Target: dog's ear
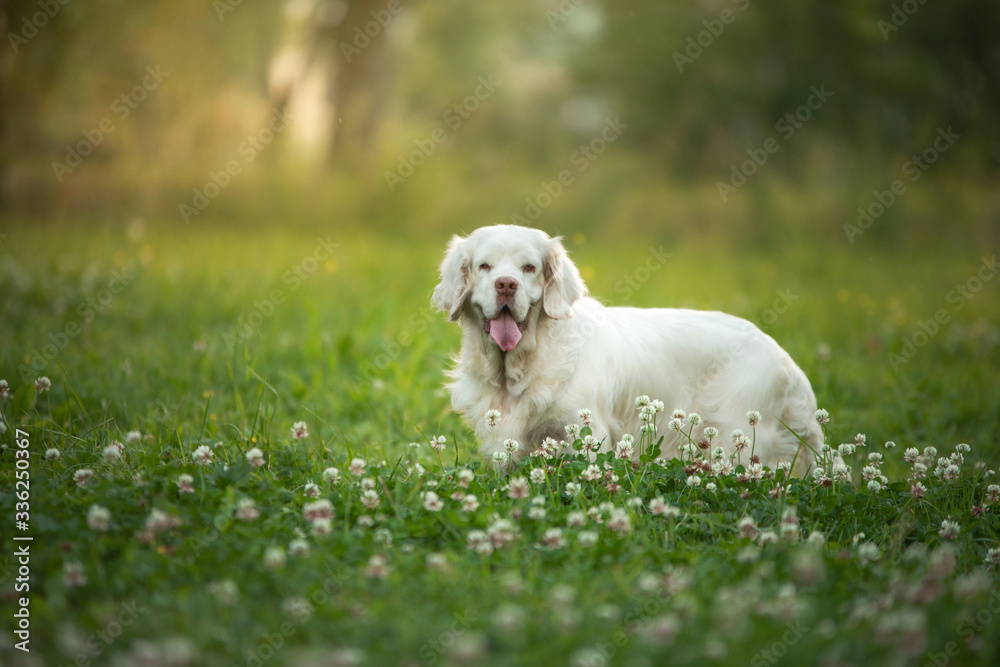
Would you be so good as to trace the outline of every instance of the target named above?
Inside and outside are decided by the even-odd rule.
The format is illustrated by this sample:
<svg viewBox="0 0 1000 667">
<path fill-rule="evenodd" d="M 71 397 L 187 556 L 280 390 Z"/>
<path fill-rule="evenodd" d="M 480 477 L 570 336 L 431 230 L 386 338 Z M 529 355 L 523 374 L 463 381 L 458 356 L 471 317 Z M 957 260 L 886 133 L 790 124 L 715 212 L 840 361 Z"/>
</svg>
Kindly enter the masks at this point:
<svg viewBox="0 0 1000 667">
<path fill-rule="evenodd" d="M 543 276 L 545 281 L 543 295 L 543 311 L 552 319 L 566 319 L 572 316 L 572 304 L 588 293 L 587 289 L 575 264 L 570 260 L 566 251 L 561 242 L 561 237 L 556 237 L 549 240 L 543 268 Z"/>
<path fill-rule="evenodd" d="M 466 239 L 456 235 L 452 237 L 444 259 L 440 267 L 440 282 L 436 287 L 432 296 L 432 305 L 438 309 L 449 312 L 450 321 L 456 321 L 460 316 L 465 303 L 471 292 L 472 285 L 471 270 L 471 253 Z"/>
</svg>

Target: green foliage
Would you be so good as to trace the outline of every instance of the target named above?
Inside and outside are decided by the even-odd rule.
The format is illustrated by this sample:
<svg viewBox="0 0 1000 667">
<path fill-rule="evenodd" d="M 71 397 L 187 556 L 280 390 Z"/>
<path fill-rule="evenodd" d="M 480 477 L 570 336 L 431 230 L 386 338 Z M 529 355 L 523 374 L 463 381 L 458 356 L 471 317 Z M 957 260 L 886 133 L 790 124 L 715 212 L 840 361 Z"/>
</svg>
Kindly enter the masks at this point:
<svg viewBox="0 0 1000 667">
<path fill-rule="evenodd" d="M 0 352 L 0 374 L 12 387 L 4 402 L 0 504 L 7 527 L 14 514 L 15 430 L 27 431 L 31 465 L 31 647 L 46 664 L 72 664 L 78 654 L 95 665 L 166 653 L 175 664 L 542 664 L 636 664 L 771 664 L 830 660 L 877 665 L 902 654 L 921 665 L 954 648 L 958 664 L 990 664 L 997 648 L 996 571 L 983 571 L 989 551 L 998 547 L 998 524 L 986 471 L 995 467 L 1000 397 L 993 389 L 999 312 L 989 280 L 957 310 L 947 294 L 979 270 L 979 256 L 943 253 L 922 258 L 811 252 L 789 247 L 774 255 L 675 244 L 665 265 L 643 274 L 650 251 L 641 243 L 604 238 L 567 240 L 592 292 L 611 303 L 724 309 L 756 321 L 803 365 L 831 418 L 826 440 L 835 447 L 866 432 L 868 446 L 846 455 L 851 481 L 838 480 L 829 461 L 830 486 L 751 467 L 744 451 L 731 475 L 697 472 L 692 461 L 655 462 L 657 434 L 636 435 L 642 466 L 599 453 L 595 460 L 525 456 L 517 465 L 483 463 L 470 429 L 451 413 L 441 379 L 459 332 L 427 304 L 445 237 L 394 239 L 272 230 L 252 236 L 220 227 L 186 228 L 133 222 L 130 226 L 9 225 L 0 262 L 6 329 Z M 891 361 L 941 307 L 951 318 L 894 371 Z M 904 450 L 918 447 L 928 468 L 923 498 L 914 497 Z M 971 443 L 954 482 L 935 477 L 936 457 L 951 457 L 962 442 Z M 4 619 L 13 613 L 14 562 L 7 547 L 1 562 Z M 882 453 L 880 491 L 869 490 L 864 470 L 871 452 Z M 329 500 L 330 525 L 307 518 L 307 504 Z M 6 628 L 0 646 L 6 664 L 21 659 Z M 40 374 L 51 378 L 52 389 L 38 394 L 33 384 Z M 946 518 L 960 526 L 954 539 L 940 534 Z M 339 244 L 325 261 L 315 259 L 330 241 Z M 255 466 L 246 454 L 256 447 L 265 465 Z M 439 434 L 447 437 L 443 451 L 428 445 Z M 111 513 L 105 531 L 95 504 Z M 95 473 L 80 485 L 75 478 L 85 468 Z M 292 436 L 301 420 L 309 435 Z M 479 507 L 462 509 L 471 493 Z M 528 455 L 539 443 L 520 443 Z"/>
</svg>

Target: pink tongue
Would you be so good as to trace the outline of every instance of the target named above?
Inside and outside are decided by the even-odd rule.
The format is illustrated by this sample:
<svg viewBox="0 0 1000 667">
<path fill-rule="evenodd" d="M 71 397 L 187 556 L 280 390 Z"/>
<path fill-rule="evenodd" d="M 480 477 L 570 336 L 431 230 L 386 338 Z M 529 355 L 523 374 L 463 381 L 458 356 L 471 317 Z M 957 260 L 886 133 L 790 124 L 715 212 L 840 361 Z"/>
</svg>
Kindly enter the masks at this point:
<svg viewBox="0 0 1000 667">
<path fill-rule="evenodd" d="M 514 319 L 508 310 L 504 310 L 500 316 L 490 321 L 490 328 L 489 332 L 491 336 L 497 343 L 501 349 L 506 352 L 514 349 L 521 338 L 521 333 Z"/>
</svg>

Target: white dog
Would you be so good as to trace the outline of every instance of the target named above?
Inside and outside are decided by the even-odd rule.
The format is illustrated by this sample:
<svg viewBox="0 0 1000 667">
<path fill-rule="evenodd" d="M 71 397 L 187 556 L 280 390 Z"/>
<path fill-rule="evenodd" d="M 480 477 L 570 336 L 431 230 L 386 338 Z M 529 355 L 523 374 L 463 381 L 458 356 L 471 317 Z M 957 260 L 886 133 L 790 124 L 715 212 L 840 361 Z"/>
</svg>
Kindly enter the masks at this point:
<svg viewBox="0 0 1000 667">
<path fill-rule="evenodd" d="M 508 224 L 480 228 L 464 238 L 453 236 L 440 270 L 441 279 L 432 296 L 434 306 L 449 313 L 465 330 L 460 354 L 450 375 L 453 407 L 475 426 L 486 456 L 502 448 L 504 439 L 516 439 L 524 450 L 531 451 L 545 438 L 566 439 L 565 424 L 579 423 L 578 410 L 591 409 L 591 429 L 607 452 L 627 433 L 639 439 L 640 418 L 634 401 L 640 394 L 664 401 L 667 409 L 678 408 L 700 414 L 704 421 L 692 434 L 693 440 L 703 440 L 703 427 L 712 426 L 720 432 L 712 444 L 733 451 L 730 433 L 737 428 L 751 435 L 746 413 L 758 410 L 763 417 L 755 429 L 755 454 L 772 469 L 780 461 L 796 461 L 796 472 L 803 475 L 813 465 L 814 455 L 778 422 L 779 418 L 818 451 L 824 439 L 815 417 L 817 403 L 807 377 L 773 339 L 748 321 L 722 313 L 675 309 L 645 309 L 605 306 L 587 295 L 586 287 L 560 241 L 538 230 Z M 663 428 L 670 414 L 659 421 L 663 456 L 678 456 L 681 435 Z M 496 427 L 488 427 L 483 418 L 490 409 L 499 410 L 503 417 Z M 741 458 L 748 463 L 749 450 Z"/>
</svg>

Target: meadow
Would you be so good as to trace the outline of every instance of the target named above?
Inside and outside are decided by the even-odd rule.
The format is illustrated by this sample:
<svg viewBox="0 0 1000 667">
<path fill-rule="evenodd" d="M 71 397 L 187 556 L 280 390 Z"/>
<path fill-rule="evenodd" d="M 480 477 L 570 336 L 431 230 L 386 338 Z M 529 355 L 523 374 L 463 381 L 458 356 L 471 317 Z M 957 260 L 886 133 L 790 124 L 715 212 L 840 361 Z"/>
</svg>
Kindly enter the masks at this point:
<svg viewBox="0 0 1000 667">
<path fill-rule="evenodd" d="M 610 304 L 721 309 L 751 319 L 783 345 L 805 370 L 829 419 L 826 441 L 851 467 L 804 480 L 738 462 L 732 471 L 694 473 L 690 462 L 645 460 L 638 467 L 606 454 L 596 461 L 534 454 L 539 443 L 520 443 L 526 457 L 500 471 L 480 459 L 471 429 L 451 412 L 442 374 L 459 343 L 459 329 L 428 303 L 447 236 L 297 228 L 167 224 L 137 220 L 89 224 L 9 222 L 0 245 L 2 419 L 0 657 L 12 665 L 495 665 L 826 664 L 994 665 L 1000 655 L 1000 523 L 997 519 L 1000 401 L 996 385 L 1000 308 L 995 254 L 948 247 L 900 252 L 879 243 L 811 247 L 778 238 L 770 246 L 681 241 L 667 234 L 567 238 L 567 246 L 594 295 Z M 30 591 L 21 591 L 15 549 L 30 543 Z M 30 610 L 30 654 L 17 649 L 18 610 Z M 16 496 L 21 451 L 30 465 L 30 500 Z M 29 502 L 28 530 L 15 528 L 16 503 Z M 675 407 L 668 404 L 655 422 L 662 433 Z M 702 435 L 687 414 L 684 429 Z M 717 442 L 732 451 L 728 433 Z"/>
</svg>

